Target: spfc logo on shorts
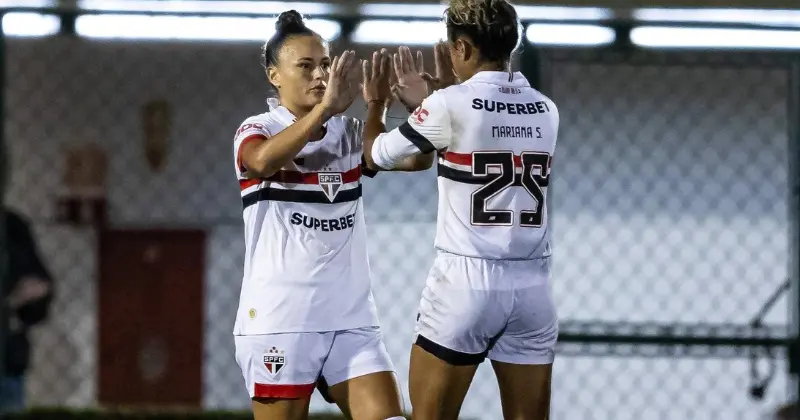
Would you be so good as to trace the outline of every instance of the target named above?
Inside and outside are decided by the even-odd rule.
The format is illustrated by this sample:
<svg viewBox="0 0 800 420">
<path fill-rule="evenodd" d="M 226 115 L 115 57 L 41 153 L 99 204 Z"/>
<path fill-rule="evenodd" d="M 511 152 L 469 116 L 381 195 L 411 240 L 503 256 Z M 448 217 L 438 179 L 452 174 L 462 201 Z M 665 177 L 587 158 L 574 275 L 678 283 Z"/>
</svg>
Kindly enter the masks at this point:
<svg viewBox="0 0 800 420">
<path fill-rule="evenodd" d="M 330 201 L 333 202 L 343 183 L 342 180 L 342 173 L 318 173 L 318 178 L 319 184 L 325 194 Z"/>
<path fill-rule="evenodd" d="M 275 347 L 273 347 L 266 351 L 263 356 L 263 362 L 266 368 L 270 374 L 274 376 L 280 372 L 285 365 L 285 358 L 284 351 L 279 350 Z"/>
</svg>

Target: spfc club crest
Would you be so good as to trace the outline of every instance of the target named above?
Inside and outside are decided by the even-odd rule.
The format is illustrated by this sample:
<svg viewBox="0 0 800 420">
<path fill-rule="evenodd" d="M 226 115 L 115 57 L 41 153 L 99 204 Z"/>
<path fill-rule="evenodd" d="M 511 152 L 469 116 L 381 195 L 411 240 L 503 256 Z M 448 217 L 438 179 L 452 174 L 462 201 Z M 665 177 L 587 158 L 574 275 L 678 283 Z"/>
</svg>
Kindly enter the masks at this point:
<svg viewBox="0 0 800 420">
<path fill-rule="evenodd" d="M 285 355 L 283 350 L 279 350 L 275 347 L 273 347 L 263 354 L 263 362 L 266 368 L 270 374 L 274 376 L 279 373 L 285 364 Z"/>
<path fill-rule="evenodd" d="M 333 202 L 343 183 L 342 180 L 342 173 L 319 173 L 318 176 L 319 184 L 325 194 L 330 201 Z"/>
</svg>

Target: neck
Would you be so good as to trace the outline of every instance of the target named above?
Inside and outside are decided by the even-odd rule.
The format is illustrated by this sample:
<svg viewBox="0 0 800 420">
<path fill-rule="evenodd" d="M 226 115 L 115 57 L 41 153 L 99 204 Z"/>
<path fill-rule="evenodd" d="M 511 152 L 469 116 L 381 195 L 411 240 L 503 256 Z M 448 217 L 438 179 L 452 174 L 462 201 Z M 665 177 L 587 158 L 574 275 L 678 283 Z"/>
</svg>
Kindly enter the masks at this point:
<svg viewBox="0 0 800 420">
<path fill-rule="evenodd" d="M 476 72 L 487 71 L 510 71 L 510 67 L 508 62 L 485 62 L 487 63 L 482 63 L 476 68 Z"/>
<path fill-rule="evenodd" d="M 311 110 L 311 108 L 304 107 L 300 107 L 292 104 L 284 104 L 283 102 L 280 104 L 286 108 L 298 119 L 299 119 L 307 115 Z"/>
</svg>

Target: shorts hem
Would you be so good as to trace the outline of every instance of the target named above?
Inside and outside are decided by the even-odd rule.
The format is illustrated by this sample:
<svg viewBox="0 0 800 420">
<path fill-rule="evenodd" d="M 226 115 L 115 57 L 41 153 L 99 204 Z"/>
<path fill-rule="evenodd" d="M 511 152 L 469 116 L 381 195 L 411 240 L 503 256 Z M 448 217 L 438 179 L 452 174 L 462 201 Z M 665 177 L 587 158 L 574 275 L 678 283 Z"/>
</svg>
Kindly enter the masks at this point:
<svg viewBox="0 0 800 420">
<path fill-rule="evenodd" d="M 325 381 L 329 387 L 360 377 L 376 373 L 387 372 L 395 374 L 397 373 L 393 366 L 377 366 L 377 364 L 365 364 L 358 367 L 335 373 L 337 374 L 324 376 Z"/>
<path fill-rule="evenodd" d="M 433 341 L 421 334 L 418 334 L 415 343 L 418 347 L 448 364 L 455 366 L 469 366 L 481 364 L 485 359 L 487 355 L 487 351 L 479 353 L 468 353 L 454 350 Z"/>
<path fill-rule="evenodd" d="M 251 395 L 251 399 L 265 398 L 266 399 L 284 399 L 288 400 L 309 398 L 313 393 L 316 383 L 296 385 L 280 384 L 270 384 L 254 383 L 253 387 L 253 391 Z"/>
</svg>

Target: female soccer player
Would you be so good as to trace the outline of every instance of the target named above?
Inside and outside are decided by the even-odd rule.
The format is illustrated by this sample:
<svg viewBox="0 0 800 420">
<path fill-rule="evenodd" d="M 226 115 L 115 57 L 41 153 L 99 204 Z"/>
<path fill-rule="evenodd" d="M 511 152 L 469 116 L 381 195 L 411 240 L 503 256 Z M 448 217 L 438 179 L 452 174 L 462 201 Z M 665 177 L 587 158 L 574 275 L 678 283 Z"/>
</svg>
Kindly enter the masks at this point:
<svg viewBox="0 0 800 420">
<path fill-rule="evenodd" d="M 351 50 L 331 60 L 327 44 L 320 36 L 306 27 L 299 13 L 290 10 L 279 15 L 275 34 L 263 47 L 263 63 L 268 81 L 278 94 L 271 111 L 245 119 L 235 135 L 234 148 L 235 167 L 241 188 L 246 248 L 243 282 L 234 330 L 237 360 L 243 372 L 256 420 L 306 419 L 310 397 L 318 381 L 326 381 L 330 397 L 354 420 L 402 419 L 401 403 L 393 367 L 383 343 L 371 290 L 362 200 L 361 175 L 372 175 L 362 165 L 364 148 L 361 121 L 338 115 L 347 110 L 359 93 L 361 66 Z M 363 94 L 367 103 L 388 102 L 388 75 L 391 69 L 389 54 L 375 53 L 371 68 L 372 82 L 364 85 Z M 431 165 L 431 159 L 409 158 L 398 170 L 410 170 Z"/>
<path fill-rule="evenodd" d="M 478 365 L 488 356 L 498 379 L 505 419 L 541 420 L 549 417 L 551 369 L 557 335 L 557 319 L 549 288 L 550 253 L 546 199 L 551 157 L 556 145 L 559 117 L 555 103 L 530 86 L 522 74 L 509 71 L 510 59 L 519 42 L 520 26 L 515 9 L 505 0 L 451 0 L 445 14 L 450 61 L 460 84 L 435 91 L 420 104 L 414 100 L 426 96 L 427 87 L 408 49 L 402 47 L 395 63 L 400 86 L 396 91 L 406 105 L 420 105 L 406 123 L 386 134 L 379 119 L 379 105 L 374 103 L 365 127 L 365 145 L 375 138 L 369 163 L 388 170 L 408 157 L 438 151 L 439 210 L 435 246 L 438 252 L 422 295 L 410 365 L 410 394 L 414 420 L 456 419 Z"/>
</svg>

